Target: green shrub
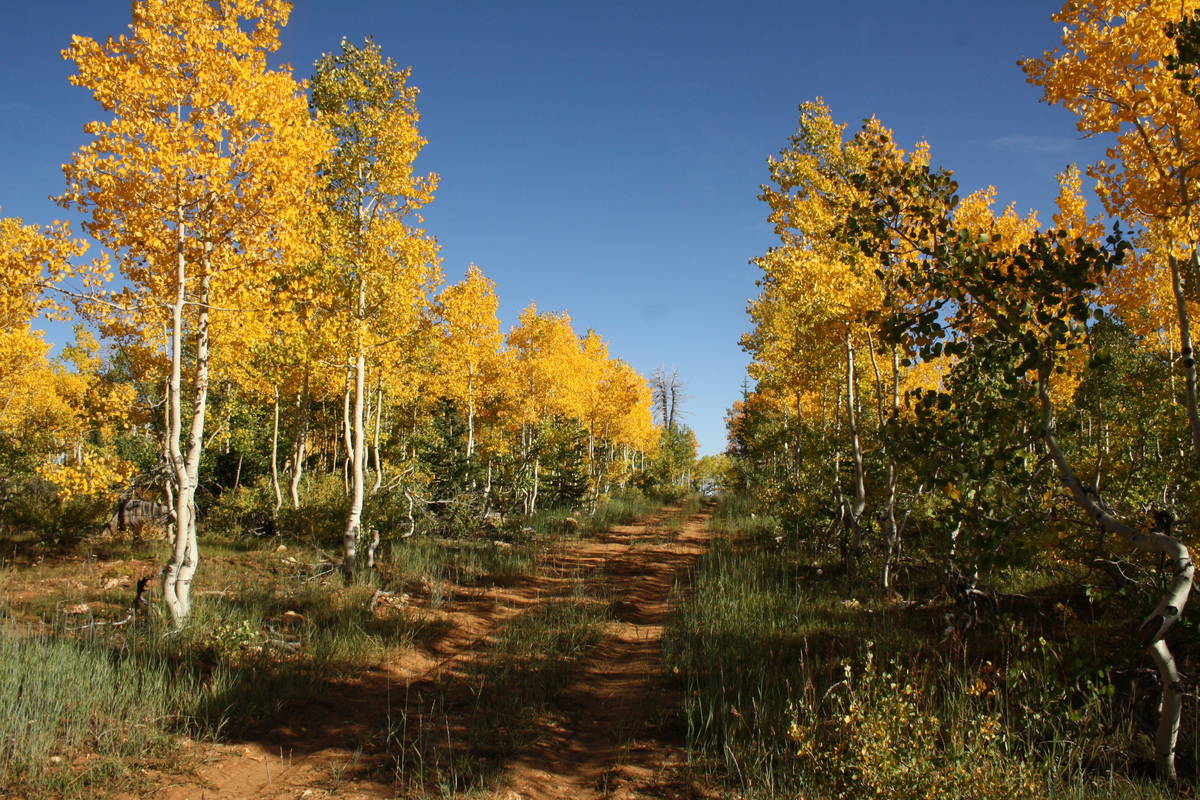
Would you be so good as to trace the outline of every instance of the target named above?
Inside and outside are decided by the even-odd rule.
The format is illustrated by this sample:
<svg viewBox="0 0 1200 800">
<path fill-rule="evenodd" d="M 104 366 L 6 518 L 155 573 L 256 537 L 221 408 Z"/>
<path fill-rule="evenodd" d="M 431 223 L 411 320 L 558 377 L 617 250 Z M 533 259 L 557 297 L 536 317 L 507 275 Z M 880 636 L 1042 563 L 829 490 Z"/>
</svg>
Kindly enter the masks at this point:
<svg viewBox="0 0 1200 800">
<path fill-rule="evenodd" d="M 852 797 L 867 800 L 916 800 L 969 797 L 985 800 L 1036 800 L 1050 796 L 1043 777 L 1026 763 L 1008 755 L 1001 746 L 1003 725 L 999 714 L 985 712 L 950 720 L 938 715 L 938 705 L 927 688 L 894 662 L 880 671 L 869 649 L 860 670 L 845 662 L 843 679 L 818 699 L 796 704 L 787 734 L 796 746 L 796 755 L 816 790 L 835 797 Z"/>
</svg>

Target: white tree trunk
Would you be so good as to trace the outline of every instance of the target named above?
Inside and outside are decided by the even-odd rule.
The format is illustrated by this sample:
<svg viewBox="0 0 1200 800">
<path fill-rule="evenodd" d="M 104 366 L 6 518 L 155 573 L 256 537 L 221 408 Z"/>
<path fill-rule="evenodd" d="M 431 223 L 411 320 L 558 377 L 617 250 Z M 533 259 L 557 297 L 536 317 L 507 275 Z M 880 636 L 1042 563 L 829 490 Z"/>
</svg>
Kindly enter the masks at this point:
<svg viewBox="0 0 1200 800">
<path fill-rule="evenodd" d="M 343 440 L 345 448 L 345 459 L 343 466 L 344 487 L 346 492 L 350 494 L 350 471 L 353 460 L 354 442 L 351 418 L 351 379 L 348 373 L 343 396 Z"/>
<path fill-rule="evenodd" d="M 1156 744 L 1156 764 L 1160 775 L 1171 781 L 1176 780 L 1175 753 L 1182 706 L 1182 689 L 1174 660 L 1164 640 L 1165 635 L 1182 614 L 1192 586 L 1194 567 L 1187 548 L 1169 535 L 1141 531 L 1112 516 L 1101 504 L 1097 498 L 1086 490 L 1067 460 L 1056 439 L 1054 413 L 1049 391 L 1050 366 L 1043 366 L 1039 371 L 1038 393 L 1042 411 L 1042 435 L 1062 480 L 1079 506 L 1084 509 L 1103 530 L 1118 534 L 1139 550 L 1166 555 L 1173 562 L 1174 574 L 1170 586 L 1156 607 L 1143 621 L 1139 629 L 1139 639 L 1150 651 L 1159 673 L 1162 689 Z"/>
<path fill-rule="evenodd" d="M 1193 447 L 1193 455 L 1200 462 L 1200 415 L 1197 398 L 1197 370 L 1192 338 L 1190 332 L 1190 321 L 1180 264 L 1176 256 L 1170 256 L 1169 261 L 1171 273 L 1173 294 L 1175 298 L 1181 348 L 1180 353 L 1185 376 L 1186 404 Z"/>
<path fill-rule="evenodd" d="M 381 430 L 381 424 L 383 409 L 383 402 L 384 394 L 382 378 L 380 378 L 377 385 L 373 439 L 373 450 L 375 478 L 373 487 L 373 491 L 378 491 L 382 484 L 383 469 L 380 450 Z"/>
<path fill-rule="evenodd" d="M 298 431 L 296 439 L 293 443 L 292 458 L 292 472 L 289 488 L 293 509 L 300 509 L 300 502 L 299 489 L 303 472 L 307 448 L 308 424 L 308 376 L 306 371 L 302 392 L 297 397 Z"/>
<path fill-rule="evenodd" d="M 189 557 L 190 504 L 187 489 L 189 478 L 181 447 L 182 425 L 182 366 L 183 318 L 186 301 L 186 287 L 187 275 L 185 250 L 186 228 L 181 220 L 183 210 L 179 210 L 179 219 L 177 225 L 177 248 L 176 293 L 172 308 L 170 377 L 167 389 L 168 418 L 170 423 L 167 433 L 167 454 L 171 469 L 172 482 L 176 490 L 172 499 L 175 507 L 172 554 L 163 571 L 162 585 L 164 601 L 168 609 L 173 627 L 182 627 L 190 610 L 187 604 L 181 601 L 177 591 L 179 573 Z"/>
<path fill-rule="evenodd" d="M 467 422 L 468 434 L 466 448 L 466 456 L 469 460 L 474 453 L 475 445 L 474 427 L 475 419 L 475 408 L 473 397 L 468 400 L 468 407 Z"/>
<path fill-rule="evenodd" d="M 280 413 L 279 400 L 279 388 L 277 384 L 274 388 L 273 421 L 271 452 L 271 473 L 272 485 L 275 497 L 275 504 L 274 508 L 277 512 L 282 505 L 283 501 L 279 479 L 278 462 L 279 418 Z"/>
<path fill-rule="evenodd" d="M 529 508 L 529 513 L 535 513 L 536 511 L 540 480 L 540 457 L 535 457 L 533 465 L 533 478 Z"/>
<path fill-rule="evenodd" d="M 353 580 L 356 566 L 357 542 L 361 527 L 361 519 L 364 496 L 365 434 L 364 406 L 366 363 L 364 322 L 366 294 L 366 284 L 360 279 L 358 289 L 359 328 L 356 338 L 356 356 L 354 368 L 354 405 L 353 420 L 347 419 L 346 433 L 351 465 L 351 495 L 343 541 L 343 576 L 348 584 Z"/>
<path fill-rule="evenodd" d="M 351 434 L 351 497 L 343 539 L 343 575 L 348 583 L 353 580 L 356 565 L 357 549 L 357 542 L 361 526 L 361 517 L 364 495 L 365 429 L 364 416 L 365 356 L 361 351 L 355 360 L 354 407 Z"/>
<path fill-rule="evenodd" d="M 196 359 L 192 421 L 189 433 L 187 457 L 189 515 L 188 520 L 188 557 L 181 566 L 176 585 L 176 594 L 184 608 L 190 613 L 190 590 L 193 577 L 198 567 L 199 559 L 195 494 L 199 481 L 199 471 L 203 448 L 209 381 L 209 369 L 210 349 L 209 331 L 211 271 L 211 243 L 205 243 L 204 273 L 201 279 L 201 288 L 198 299 L 196 339 Z"/>
<path fill-rule="evenodd" d="M 864 463 L 858 427 L 855 385 L 856 381 L 855 354 L 849 326 L 845 334 L 845 345 L 847 357 L 846 382 L 847 390 L 847 418 L 851 436 L 852 456 L 855 472 L 854 497 L 849 509 L 851 525 L 851 534 L 847 550 L 847 566 L 851 571 L 856 563 L 861 540 L 861 518 L 866 506 L 865 473 Z"/>
</svg>

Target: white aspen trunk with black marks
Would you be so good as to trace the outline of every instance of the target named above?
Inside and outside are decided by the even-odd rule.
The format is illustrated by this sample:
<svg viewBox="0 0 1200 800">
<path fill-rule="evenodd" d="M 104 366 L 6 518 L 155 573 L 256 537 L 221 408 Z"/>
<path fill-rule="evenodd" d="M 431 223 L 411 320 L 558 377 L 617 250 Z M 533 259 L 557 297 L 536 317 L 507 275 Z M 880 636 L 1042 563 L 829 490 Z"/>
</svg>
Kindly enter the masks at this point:
<svg viewBox="0 0 1200 800">
<path fill-rule="evenodd" d="M 793 401 L 795 416 L 794 434 L 792 438 L 793 459 L 792 468 L 793 479 L 799 476 L 803 461 L 803 428 L 804 422 L 801 393 L 797 391 L 794 396 Z"/>
<path fill-rule="evenodd" d="M 607 458 L 604 472 L 611 475 L 610 467 L 616 462 L 616 449 L 615 444 L 611 438 L 608 438 Z M 613 484 L 611 479 L 606 479 L 602 473 L 603 484 L 601 488 L 601 494 L 605 494 L 612 490 Z M 609 435 L 606 429 L 606 436 Z"/>
<path fill-rule="evenodd" d="M 301 507 L 299 489 L 306 459 L 308 438 L 309 384 L 309 377 L 306 369 L 301 392 L 297 394 L 296 406 L 297 420 L 297 432 L 293 442 L 291 462 L 292 470 L 289 486 L 289 492 L 294 510 Z"/>
<path fill-rule="evenodd" d="M 540 457 L 535 457 L 533 464 L 533 478 L 529 509 L 529 513 L 535 513 L 538 495 L 540 478 Z"/>
<path fill-rule="evenodd" d="M 370 529 L 371 540 L 368 546 L 367 555 L 367 561 L 366 566 L 368 570 L 374 570 L 376 567 L 376 554 L 380 541 L 380 536 L 379 531 L 375 529 Z M 410 521 L 411 519 L 411 505 L 410 507 Z"/>
<path fill-rule="evenodd" d="M 356 334 L 356 355 L 354 367 L 354 406 L 353 421 L 346 419 L 346 435 L 351 464 L 351 495 L 343 541 L 343 576 L 348 584 L 354 579 L 357 554 L 357 541 L 360 533 L 365 481 L 365 421 L 364 417 L 366 365 L 366 321 L 366 282 L 361 277 L 358 281 L 357 311 L 358 327 Z M 348 402 L 344 407 L 348 413 Z"/>
<path fill-rule="evenodd" d="M 475 448 L 475 379 L 473 374 L 468 374 L 467 401 L 467 432 L 466 457 L 469 459 L 473 456 Z"/>
<path fill-rule="evenodd" d="M 367 389 L 364 401 L 364 431 L 372 431 L 374 423 L 374 389 Z M 369 471 L 372 458 L 371 447 L 371 439 L 369 438 L 364 441 L 364 475 Z M 369 385 L 370 380 L 368 375 L 364 380 L 364 385 Z"/>
<path fill-rule="evenodd" d="M 279 479 L 278 460 L 279 420 L 280 415 L 279 388 L 277 384 L 274 388 L 273 421 L 271 452 L 271 474 L 272 486 L 275 498 L 274 510 L 278 511 L 283 503 L 282 493 Z"/>
<path fill-rule="evenodd" d="M 948 535 L 948 542 L 946 568 L 945 572 L 947 579 L 955 572 L 955 561 L 957 553 L 957 545 L 962 531 L 963 521 L 960 519 Z"/>
<path fill-rule="evenodd" d="M 343 396 L 343 412 L 342 419 L 343 441 L 346 459 L 343 463 L 343 472 L 344 488 L 347 494 L 350 495 L 350 473 L 353 457 L 354 443 L 351 418 L 352 372 L 348 371 Z"/>
<path fill-rule="evenodd" d="M 1177 318 L 1179 326 L 1180 354 L 1185 377 L 1185 397 L 1194 457 L 1200 462 L 1200 412 L 1197 405 L 1197 370 L 1192 338 L 1190 332 L 1190 321 L 1183 279 L 1178 258 L 1173 255 L 1169 258 L 1174 298 L 1176 303 Z"/>
<path fill-rule="evenodd" d="M 865 469 L 859 434 L 855 383 L 856 384 L 855 354 L 849 326 L 845 333 L 845 345 L 847 360 L 846 376 L 847 420 L 851 437 L 851 454 L 855 472 L 854 485 L 854 497 L 849 508 L 851 527 L 847 551 L 846 566 L 852 572 L 856 564 L 862 536 L 861 518 L 866 506 Z"/>
<path fill-rule="evenodd" d="M 1038 392 L 1042 413 L 1042 437 L 1063 481 L 1077 503 L 1103 530 L 1120 535 L 1138 550 L 1165 555 L 1171 560 L 1174 573 L 1169 587 L 1154 610 L 1143 620 L 1138 633 L 1141 644 L 1149 649 L 1158 671 L 1162 687 L 1159 718 L 1155 747 L 1157 769 L 1162 777 L 1172 782 L 1176 780 L 1175 753 L 1182 707 L 1182 690 L 1179 674 L 1164 637 L 1182 614 L 1192 587 L 1194 568 L 1189 552 L 1184 545 L 1169 535 L 1141 531 L 1112 516 L 1095 495 L 1088 492 L 1069 463 L 1056 438 L 1054 411 L 1049 390 L 1050 365 L 1043 365 L 1039 370 Z"/>
<path fill-rule="evenodd" d="M 198 302 L 196 338 L 196 360 L 192 422 L 188 442 L 187 467 L 189 478 L 189 557 L 181 567 L 176 588 L 176 594 L 190 611 L 190 590 L 193 577 L 198 567 L 199 561 L 195 491 L 199 484 L 199 470 L 202 456 L 210 375 L 210 344 L 209 331 L 212 267 L 211 262 L 212 242 L 206 242 L 204 248 L 204 273 L 201 278 Z"/>
<path fill-rule="evenodd" d="M 523 478 L 530 466 L 530 452 L 531 448 L 529 428 L 528 423 L 523 423 L 521 437 L 522 447 L 522 461 L 520 473 Z M 532 488 L 528 485 L 521 486 L 522 492 L 524 513 L 527 515 L 532 513 L 531 501 L 532 493 Z"/>
<path fill-rule="evenodd" d="M 589 515 L 594 514 L 598 505 L 598 500 L 600 493 L 600 470 L 595 457 L 596 449 L 595 445 L 596 441 L 593 427 L 589 425 L 587 450 L 588 474 L 591 484 L 589 503 Z"/>
<path fill-rule="evenodd" d="M 487 460 L 486 475 L 486 479 L 484 491 L 484 506 L 486 512 L 490 504 L 490 498 L 492 486 L 492 461 L 490 457 Z"/>
<path fill-rule="evenodd" d="M 884 413 L 883 388 L 882 380 L 874 348 L 873 338 L 868 332 L 868 341 L 876 388 L 877 422 L 881 433 L 880 437 L 881 445 L 886 461 L 885 495 L 884 502 L 884 518 L 886 550 L 881 581 L 881 585 L 884 590 L 891 588 L 891 575 L 893 563 L 898 551 L 899 542 L 898 537 L 899 530 L 895 514 L 895 502 L 897 490 L 897 474 L 896 463 L 882 434 L 886 421 Z M 899 352 L 892 346 L 892 368 L 891 395 L 893 414 L 898 413 L 899 403 Z"/>
<path fill-rule="evenodd" d="M 178 209 L 177 225 L 177 254 L 175 297 L 171 307 L 172 321 L 170 337 L 171 347 L 170 376 L 167 389 L 167 414 L 169 422 L 166 448 L 175 492 L 172 500 L 175 508 L 172 553 L 163 571 L 162 582 L 163 597 L 174 628 L 184 625 L 190 609 L 180 598 L 177 590 L 180 571 L 189 558 L 190 503 L 187 490 L 189 481 L 188 473 L 181 446 L 182 428 L 182 371 L 183 321 L 186 302 L 186 287 L 187 277 L 185 247 L 186 228 L 182 220 L 182 209 Z"/>
<path fill-rule="evenodd" d="M 380 450 L 381 432 L 381 426 L 384 394 L 382 378 L 380 378 L 377 383 L 373 439 L 373 448 L 375 480 L 372 491 L 378 491 L 382 485 L 383 473 L 382 462 Z"/>
<path fill-rule="evenodd" d="M 366 369 L 365 354 L 360 351 L 356 358 L 354 376 L 354 405 L 352 429 L 348 428 L 351 448 L 350 468 L 351 486 L 351 497 L 343 539 L 343 575 L 347 583 L 353 580 L 355 571 L 357 554 L 357 542 L 361 526 L 361 518 L 364 496 L 365 429 L 364 412 L 365 374 Z"/>
</svg>

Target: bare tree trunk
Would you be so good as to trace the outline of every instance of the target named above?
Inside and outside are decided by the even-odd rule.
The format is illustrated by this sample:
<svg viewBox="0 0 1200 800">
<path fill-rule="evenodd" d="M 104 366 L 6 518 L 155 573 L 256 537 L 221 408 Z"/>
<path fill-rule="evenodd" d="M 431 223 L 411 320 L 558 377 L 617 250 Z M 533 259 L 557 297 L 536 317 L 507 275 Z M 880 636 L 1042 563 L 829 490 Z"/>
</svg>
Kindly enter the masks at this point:
<svg viewBox="0 0 1200 800">
<path fill-rule="evenodd" d="M 1053 407 L 1049 390 L 1049 381 L 1052 365 L 1044 364 L 1039 370 L 1038 393 L 1042 411 L 1042 437 L 1062 479 L 1079 506 L 1088 513 L 1103 530 L 1118 534 L 1138 550 L 1166 555 L 1173 562 L 1174 572 L 1170 587 L 1155 608 L 1143 621 L 1139 629 L 1139 638 L 1142 645 L 1148 648 L 1159 672 L 1162 689 L 1156 744 L 1156 766 L 1161 776 L 1170 781 L 1176 781 L 1175 752 L 1182 706 L 1182 689 L 1174 660 L 1164 640 L 1165 635 L 1182 614 L 1192 586 L 1194 567 L 1187 548 L 1169 535 L 1143 532 L 1112 516 L 1095 496 L 1086 491 L 1057 442 Z"/>
<path fill-rule="evenodd" d="M 309 377 L 306 368 L 302 389 L 297 396 L 297 431 L 292 448 L 292 472 L 289 488 L 293 509 L 300 509 L 299 489 L 304 468 L 308 439 L 309 383 Z"/>
<path fill-rule="evenodd" d="M 378 491 L 382 484 L 383 469 L 380 450 L 381 424 L 383 409 L 383 387 L 382 376 L 377 383 L 375 421 L 373 436 L 373 446 L 375 479 L 372 491 Z"/>
<path fill-rule="evenodd" d="M 346 455 L 346 459 L 343 465 L 343 475 L 345 491 L 349 496 L 350 490 L 350 471 L 353 460 L 354 444 L 351 417 L 351 378 L 348 372 L 344 389 L 343 402 L 343 437 Z"/>
<path fill-rule="evenodd" d="M 355 370 L 353 431 L 349 429 L 351 449 L 351 498 L 343 540 L 343 575 L 347 583 L 353 581 L 357 553 L 356 548 L 361 525 L 361 517 L 364 495 L 364 468 L 365 456 L 364 427 L 365 355 L 360 351 L 356 359 Z"/>
<path fill-rule="evenodd" d="M 854 497 L 849 509 L 851 521 L 850 540 L 846 555 L 846 566 L 848 571 L 853 572 L 857 562 L 858 551 L 861 545 L 861 518 L 866 506 L 865 471 L 858 427 L 855 386 L 856 382 L 855 357 L 850 329 L 848 326 L 845 333 L 845 344 L 847 359 L 846 379 L 847 391 L 847 418 L 851 436 L 852 456 L 855 472 Z"/>
<path fill-rule="evenodd" d="M 947 581 L 955 571 L 955 563 L 957 552 L 957 544 L 962 532 L 963 522 L 960 518 L 955 526 L 949 533 L 946 566 L 945 573 Z"/>
<path fill-rule="evenodd" d="M 880 441 L 886 461 L 886 484 L 884 506 L 884 518 L 886 549 L 881 584 L 884 590 L 891 588 L 891 569 L 898 547 L 898 528 L 895 513 L 895 501 L 897 489 L 897 474 L 896 463 L 888 447 L 886 437 L 882 434 L 887 423 L 884 414 L 883 388 L 881 376 L 875 352 L 873 339 L 868 332 L 868 342 L 876 389 L 877 422 L 880 433 Z M 892 351 L 892 405 L 894 413 L 899 410 L 899 355 L 894 345 Z"/>
<path fill-rule="evenodd" d="M 1180 352 L 1185 376 L 1186 403 L 1195 459 L 1200 460 L 1200 413 L 1197 406 L 1197 370 L 1192 338 L 1190 332 L 1190 323 L 1185 290 L 1178 258 L 1172 255 L 1169 259 L 1174 297 L 1175 298 L 1181 348 Z"/>
<path fill-rule="evenodd" d="M 283 502 L 282 492 L 279 480 L 278 459 L 279 419 L 280 413 L 279 388 L 277 384 L 274 388 L 273 421 L 271 452 L 271 472 L 272 486 L 275 497 L 275 503 L 274 510 L 278 511 Z"/>
<path fill-rule="evenodd" d="M 189 542 L 190 504 L 188 490 L 189 478 L 181 446 L 182 428 L 182 373 L 183 317 L 186 300 L 186 283 L 187 279 L 185 250 L 186 230 L 180 208 L 177 223 L 177 245 L 176 294 L 172 309 L 170 378 L 168 384 L 167 398 L 169 426 L 167 434 L 167 452 L 172 474 L 172 481 L 176 489 L 173 500 L 175 505 L 172 554 L 163 571 L 163 596 L 170 615 L 173 627 L 178 628 L 183 625 L 190 610 L 185 602 L 181 601 L 177 592 L 179 572 L 190 557 Z"/>
<path fill-rule="evenodd" d="M 536 512 L 536 506 L 538 495 L 540 476 L 540 457 L 535 457 L 533 467 L 533 480 L 529 510 L 531 514 Z"/>
<path fill-rule="evenodd" d="M 532 447 L 532 436 L 528 423 L 523 423 L 522 428 L 522 462 L 518 478 L 522 483 L 531 463 L 530 459 Z M 524 514 L 533 514 L 533 503 L 535 479 L 531 484 L 522 487 Z"/>
<path fill-rule="evenodd" d="M 175 498 L 176 523 L 172 555 L 163 572 L 163 594 L 174 628 L 182 628 L 190 614 L 190 588 L 199 560 L 194 498 L 202 449 L 209 377 L 209 305 L 211 243 L 206 243 L 197 314 L 194 390 L 192 416 L 186 457 L 181 447 L 183 313 L 187 300 L 186 286 L 187 280 L 185 245 L 186 231 L 180 209 L 177 228 L 178 241 L 177 250 L 176 297 L 172 307 L 172 341 L 170 393 L 172 427 L 169 436 L 169 450 L 178 491 Z"/>
<path fill-rule="evenodd" d="M 371 541 L 368 547 L 366 568 L 373 571 L 376 567 L 376 554 L 380 541 L 380 535 L 377 529 L 370 529 Z M 411 506 L 410 508 L 410 519 L 411 517 Z"/>
<path fill-rule="evenodd" d="M 467 415 L 467 433 L 466 456 L 469 460 L 474 453 L 475 447 L 475 414 L 474 381 L 472 377 L 471 384 L 468 388 Z"/>
<path fill-rule="evenodd" d="M 343 576 L 348 584 L 353 580 L 356 566 L 356 546 L 360 531 L 364 492 L 365 440 L 364 404 L 366 363 L 364 322 L 366 297 L 366 283 L 360 279 L 358 289 L 359 329 L 357 333 L 357 353 L 354 370 L 354 414 L 352 432 L 348 418 L 346 432 L 352 458 L 352 493 L 343 540 Z"/>
<path fill-rule="evenodd" d="M 196 360 L 192 424 L 189 433 L 187 459 L 187 467 L 189 478 L 189 495 L 188 499 L 190 510 L 188 522 L 189 557 L 180 568 L 175 593 L 190 613 L 190 587 L 199 562 L 195 492 L 199 482 L 199 471 L 203 448 L 209 381 L 210 338 L 209 333 L 212 243 L 205 242 L 204 273 L 201 279 L 197 313 Z"/>
</svg>

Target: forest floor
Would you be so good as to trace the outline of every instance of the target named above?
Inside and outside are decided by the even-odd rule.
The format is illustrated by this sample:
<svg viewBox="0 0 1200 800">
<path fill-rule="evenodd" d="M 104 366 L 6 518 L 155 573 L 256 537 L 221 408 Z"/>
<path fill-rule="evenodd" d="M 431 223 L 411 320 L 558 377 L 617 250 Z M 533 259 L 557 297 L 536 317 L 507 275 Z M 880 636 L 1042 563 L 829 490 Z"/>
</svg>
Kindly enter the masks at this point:
<svg viewBox="0 0 1200 800">
<path fill-rule="evenodd" d="M 708 546 L 710 512 L 667 508 L 640 521 L 561 543 L 539 558 L 532 573 L 486 587 L 455 586 L 433 609 L 414 601 L 414 612 L 433 616 L 448 627 L 445 635 L 395 661 L 329 686 L 323 695 L 291 707 L 270 731 L 218 744 L 191 742 L 191 772 L 152 774 L 132 797 L 196 800 L 203 798 L 404 798 L 463 796 L 507 800 L 670 798 L 676 800 L 719 796 L 696 782 L 686 769 L 679 701 L 663 676 L 661 644 L 673 592 Z M 599 608 L 593 636 L 557 663 L 524 669 L 539 653 L 501 657 L 507 633 L 529 620 L 562 618 L 556 609 Z M 545 647 L 555 649 L 554 637 L 570 636 L 570 631 L 556 630 Z"/>
</svg>

